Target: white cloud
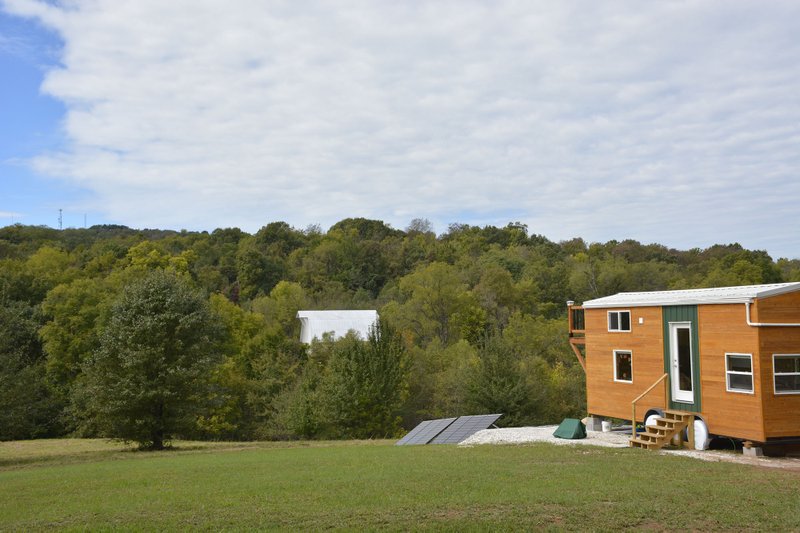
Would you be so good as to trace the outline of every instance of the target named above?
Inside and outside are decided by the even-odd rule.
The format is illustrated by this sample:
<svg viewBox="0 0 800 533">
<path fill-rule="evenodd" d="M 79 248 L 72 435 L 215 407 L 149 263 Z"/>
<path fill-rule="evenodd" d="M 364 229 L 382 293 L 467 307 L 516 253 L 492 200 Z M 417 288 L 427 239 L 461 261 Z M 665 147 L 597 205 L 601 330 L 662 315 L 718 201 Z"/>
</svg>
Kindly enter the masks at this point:
<svg viewBox="0 0 800 533">
<path fill-rule="evenodd" d="M 7 11 L 38 18 L 58 31 L 65 41 L 61 69 L 49 71 L 43 89 L 69 107 L 64 126 L 72 148 L 36 159 L 38 170 L 76 182 L 92 191 L 110 218 L 135 226 L 202 228 L 236 225 L 252 231 L 271 220 L 285 220 L 300 227 L 317 222 L 327 225 L 348 216 L 380 218 L 402 228 L 413 217 L 429 217 L 441 231 L 447 222 L 495 223 L 526 221 L 531 230 L 554 239 L 582 236 L 591 240 L 634 238 L 686 247 L 734 241 L 781 255 L 800 256 L 796 208 L 800 192 L 800 98 L 800 4 L 789 2 L 435 2 L 279 2 L 113 1 L 71 2 L 62 8 L 26 0 L 5 0 Z"/>
</svg>

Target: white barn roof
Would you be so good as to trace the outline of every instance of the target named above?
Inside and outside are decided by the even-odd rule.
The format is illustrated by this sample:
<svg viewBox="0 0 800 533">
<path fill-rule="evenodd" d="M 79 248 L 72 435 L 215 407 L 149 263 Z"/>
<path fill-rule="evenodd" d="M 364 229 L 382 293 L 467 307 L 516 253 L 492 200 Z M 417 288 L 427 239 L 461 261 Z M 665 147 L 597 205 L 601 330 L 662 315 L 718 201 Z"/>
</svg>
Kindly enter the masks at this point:
<svg viewBox="0 0 800 533">
<path fill-rule="evenodd" d="M 711 304 L 746 303 L 758 298 L 762 298 L 796 291 L 800 290 L 800 282 L 785 283 L 698 289 L 665 291 L 619 293 L 615 295 L 589 300 L 583 303 L 583 308 L 637 307 L 648 306 L 685 305 Z"/>
<path fill-rule="evenodd" d="M 309 344 L 316 338 L 321 339 L 324 333 L 332 333 L 334 340 L 343 337 L 351 330 L 357 332 L 363 339 L 367 338 L 370 328 L 374 326 L 379 318 L 376 310 L 355 310 L 306 311 L 300 310 L 296 316 L 301 322 L 300 341 Z"/>
</svg>

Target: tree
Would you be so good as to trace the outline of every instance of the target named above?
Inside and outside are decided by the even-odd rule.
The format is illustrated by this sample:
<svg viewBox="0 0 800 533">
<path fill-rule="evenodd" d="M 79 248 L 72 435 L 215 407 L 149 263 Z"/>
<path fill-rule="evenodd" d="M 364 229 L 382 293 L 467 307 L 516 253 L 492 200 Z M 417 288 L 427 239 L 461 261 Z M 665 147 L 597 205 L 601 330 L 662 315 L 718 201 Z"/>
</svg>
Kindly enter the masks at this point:
<svg viewBox="0 0 800 533">
<path fill-rule="evenodd" d="M 458 339 L 458 318 L 467 315 L 467 308 L 476 304 L 462 281 L 456 268 L 448 264 L 436 262 L 424 267 L 420 267 L 412 273 L 400 279 L 399 285 L 401 293 L 406 298 L 403 304 L 392 302 L 384 308 L 384 314 L 391 317 L 394 324 L 401 329 L 411 331 L 422 345 L 426 345 L 435 337 L 445 346 Z"/>
<path fill-rule="evenodd" d="M 407 366 L 405 349 L 398 335 L 383 322 L 379 322 L 371 329 L 366 342 L 351 334 L 336 342 L 321 387 L 321 398 L 324 403 L 323 411 L 327 416 L 329 436 L 341 438 L 384 438 L 396 435 L 400 427 L 399 411 L 407 395 Z"/>
<path fill-rule="evenodd" d="M 467 385 L 466 403 L 476 413 L 505 413 L 501 423 L 508 426 L 537 424 L 543 422 L 547 392 L 547 374 L 544 363 L 541 359 L 521 360 L 500 336 L 491 336 L 484 339 L 483 345 L 480 349 L 478 363 L 470 369 Z"/>
<path fill-rule="evenodd" d="M 44 357 L 37 333 L 42 320 L 36 309 L 22 302 L 13 302 L 0 298 L 0 440 L 24 439 L 51 436 L 56 435 L 58 415 L 61 407 L 47 386 L 44 377 Z"/>
<path fill-rule="evenodd" d="M 100 328 L 111 304 L 114 287 L 105 280 L 90 278 L 82 278 L 67 284 L 58 285 L 49 292 L 42 305 L 42 310 L 49 320 L 39 331 L 47 357 L 46 365 L 48 380 L 63 392 L 67 391 L 80 372 L 82 363 L 98 348 Z"/>
<path fill-rule="evenodd" d="M 300 323 L 296 316 L 298 311 L 308 306 L 308 298 L 302 286 L 296 282 L 281 281 L 270 291 L 269 296 L 260 297 L 253 300 L 250 307 L 252 311 L 260 313 L 267 321 L 265 326 L 271 330 L 283 332 L 289 338 L 299 338 Z"/>
<path fill-rule="evenodd" d="M 273 254 L 255 239 L 251 237 L 240 240 L 236 261 L 238 277 L 242 296 L 246 298 L 252 298 L 260 294 L 267 294 L 286 274 L 285 259 Z"/>
<path fill-rule="evenodd" d="M 112 308 L 110 321 L 101 336 L 99 348 L 87 362 L 84 369 L 85 378 L 75 393 L 81 395 L 79 404 L 84 406 L 86 418 L 108 437 L 137 442 L 142 449 L 162 449 L 175 435 L 194 431 L 197 419 L 212 393 L 209 389 L 211 370 L 221 360 L 219 344 L 221 332 L 204 296 L 192 288 L 186 280 L 173 273 L 156 271 L 126 288 Z"/>
</svg>

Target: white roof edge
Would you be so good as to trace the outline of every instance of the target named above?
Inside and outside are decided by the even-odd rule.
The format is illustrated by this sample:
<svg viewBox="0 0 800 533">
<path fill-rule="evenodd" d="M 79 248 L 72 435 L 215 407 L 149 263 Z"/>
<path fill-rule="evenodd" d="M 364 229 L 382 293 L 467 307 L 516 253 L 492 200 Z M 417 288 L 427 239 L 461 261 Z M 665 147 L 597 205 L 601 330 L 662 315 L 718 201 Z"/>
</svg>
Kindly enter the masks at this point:
<svg viewBox="0 0 800 533">
<path fill-rule="evenodd" d="M 586 309 L 601 308 L 609 308 L 658 307 L 674 305 L 707 305 L 744 303 L 751 302 L 753 298 L 738 298 L 740 299 L 717 300 L 713 301 L 696 299 L 692 300 L 688 299 L 678 301 L 676 300 L 665 300 L 661 301 L 655 300 L 651 302 L 639 302 L 635 303 L 629 302 L 604 303 L 593 300 L 586 302 L 581 306 Z"/>
<path fill-rule="evenodd" d="M 377 310 L 297 310 L 296 319 L 310 319 L 326 321 L 327 320 L 353 319 L 357 318 L 368 319 L 377 319 L 378 315 Z"/>
<path fill-rule="evenodd" d="M 645 307 L 651 306 L 655 307 L 672 305 L 727 304 L 745 303 L 750 302 L 757 298 L 764 298 L 792 292 L 800 291 L 800 282 L 783 283 L 683 290 L 622 293 L 590 300 L 583 303 L 582 307 L 591 309 L 596 308 Z"/>
<path fill-rule="evenodd" d="M 787 282 L 789 283 L 777 284 L 774 285 L 782 285 L 781 287 L 777 287 L 770 289 L 765 290 L 759 293 L 756 297 L 763 298 L 793 292 L 800 290 L 800 282 Z"/>
</svg>

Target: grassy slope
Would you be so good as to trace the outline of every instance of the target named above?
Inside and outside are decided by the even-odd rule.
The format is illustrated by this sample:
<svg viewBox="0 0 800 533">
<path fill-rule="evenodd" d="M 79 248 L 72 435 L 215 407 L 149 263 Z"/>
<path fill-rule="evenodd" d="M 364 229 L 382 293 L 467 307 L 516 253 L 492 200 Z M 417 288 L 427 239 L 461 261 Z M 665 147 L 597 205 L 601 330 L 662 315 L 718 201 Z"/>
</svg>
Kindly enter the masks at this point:
<svg viewBox="0 0 800 533">
<path fill-rule="evenodd" d="M 290 528 L 407 529 L 416 528 L 480 529 L 550 527 L 574 529 L 654 528 L 800 530 L 799 474 L 769 471 L 740 465 L 704 462 L 635 450 L 541 445 L 462 448 L 450 446 L 401 447 L 347 443 L 304 445 L 227 444 L 182 446 L 183 451 L 150 454 L 129 451 L 97 441 L 37 441 L 27 443 L 0 443 L 0 529 L 77 528 L 217 529 Z"/>
</svg>

